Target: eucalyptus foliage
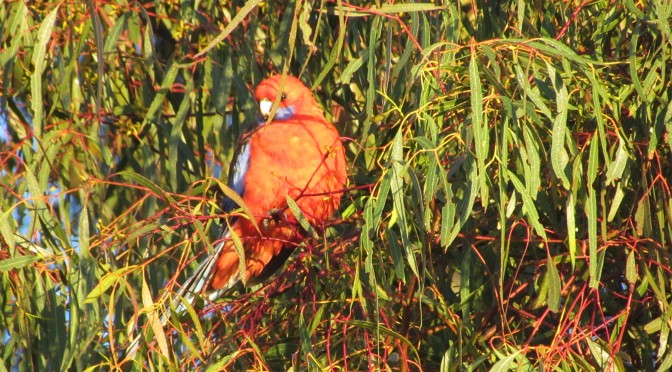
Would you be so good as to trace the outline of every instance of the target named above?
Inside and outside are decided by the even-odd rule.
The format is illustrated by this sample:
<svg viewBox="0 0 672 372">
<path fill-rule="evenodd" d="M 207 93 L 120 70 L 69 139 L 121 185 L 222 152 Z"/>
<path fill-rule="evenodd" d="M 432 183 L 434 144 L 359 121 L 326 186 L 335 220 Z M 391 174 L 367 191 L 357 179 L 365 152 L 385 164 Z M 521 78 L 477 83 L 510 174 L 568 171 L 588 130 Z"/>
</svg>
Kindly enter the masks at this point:
<svg viewBox="0 0 672 372">
<path fill-rule="evenodd" d="M 0 187 L 0 330 L 1 370 L 173 369 L 342 370 L 507 370 L 513 368 L 579 370 L 668 370 L 672 365 L 672 351 L 668 341 L 672 324 L 672 197 L 669 186 L 672 179 L 672 4 L 668 0 L 470 1 L 425 3 L 320 1 L 72 1 L 30 2 L 11 0 L 0 3 Z M 167 328 L 157 325 L 155 300 L 165 291 L 175 291 L 209 251 L 228 218 L 219 208 L 238 134 L 258 120 L 251 88 L 271 73 L 295 74 L 308 84 L 346 141 L 350 182 L 339 213 L 317 237 L 307 238 L 276 276 L 260 285 L 236 288 L 215 304 L 199 302 L 182 315 L 174 313 Z M 144 339 L 135 360 L 124 359 L 124 350 L 138 332 Z"/>
</svg>

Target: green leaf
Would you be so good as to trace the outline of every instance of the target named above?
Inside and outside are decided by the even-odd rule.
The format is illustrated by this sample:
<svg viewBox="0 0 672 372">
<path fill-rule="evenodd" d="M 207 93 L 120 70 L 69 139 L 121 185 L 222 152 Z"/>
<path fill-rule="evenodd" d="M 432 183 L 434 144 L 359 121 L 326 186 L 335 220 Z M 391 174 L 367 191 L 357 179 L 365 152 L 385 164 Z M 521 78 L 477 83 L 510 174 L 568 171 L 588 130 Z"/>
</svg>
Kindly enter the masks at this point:
<svg viewBox="0 0 672 372">
<path fill-rule="evenodd" d="M 337 2 L 339 11 L 338 16 L 339 25 L 338 30 L 338 38 L 331 51 L 326 66 L 324 66 L 315 81 L 313 88 L 320 84 L 327 75 L 332 72 L 332 68 L 338 61 L 341 56 L 345 39 L 346 31 L 345 12 L 342 11 L 343 5 L 340 0 Z M 362 62 L 369 58 L 371 54 L 364 54 Z M 370 34 L 375 34 L 375 31 Z"/>
<path fill-rule="evenodd" d="M 131 13 L 123 13 L 115 22 L 113 26 L 108 30 L 103 50 L 104 54 L 106 55 L 113 52 L 117 44 L 122 33 L 125 29 L 127 27 L 127 23 Z"/>
<path fill-rule="evenodd" d="M 8 246 L 9 251 L 10 255 L 15 254 L 16 245 L 14 237 L 14 223 L 9 221 L 15 208 L 8 208 L 7 210 L 0 214 L 0 236 L 5 242 Z"/>
<path fill-rule="evenodd" d="M 610 353 L 597 343 L 589 339 L 586 340 L 588 345 L 589 349 L 597 364 L 600 369 L 606 369 L 608 365 L 610 365 L 612 357 L 611 357 Z"/>
<path fill-rule="evenodd" d="M 125 276 L 132 272 L 139 267 L 134 265 L 130 266 L 123 267 L 115 271 L 106 273 L 100 280 L 99 282 L 93 289 L 86 297 L 84 304 L 90 304 L 95 302 L 101 296 L 106 293 L 109 288 L 115 285 L 120 281 L 126 281 Z"/>
<path fill-rule="evenodd" d="M 450 200 L 442 207 L 441 214 L 442 217 L 441 222 L 441 232 L 440 239 L 442 247 L 446 247 L 453 241 L 449 239 L 451 230 L 454 228 L 455 206 Z"/>
<path fill-rule="evenodd" d="M 549 254 L 547 261 L 548 290 L 548 308 L 553 312 L 558 312 L 560 307 L 561 292 L 562 288 L 559 274 L 554 262 L 553 258 Z"/>
<path fill-rule="evenodd" d="M 505 358 L 501 359 L 490 368 L 489 372 L 502 372 L 511 370 L 518 366 L 517 360 L 521 353 L 521 351 L 517 351 L 512 354 L 506 356 Z"/>
<path fill-rule="evenodd" d="M 587 178 L 588 198 L 587 207 L 585 211 L 588 225 L 589 255 L 589 266 L 590 280 L 589 284 L 591 288 L 598 288 L 601 274 L 600 266 L 598 262 L 597 243 L 597 225 L 598 221 L 597 198 L 597 191 L 595 188 L 595 182 L 599 165 L 598 154 L 598 138 L 596 133 L 591 140 L 589 147 L 588 172 Z"/>
<path fill-rule="evenodd" d="M 39 256 L 32 255 L 28 256 L 21 256 L 11 257 L 0 261 L 0 272 L 6 272 L 10 270 L 18 269 L 26 267 L 31 265 L 35 262 L 39 261 L 41 259 Z"/>
<path fill-rule="evenodd" d="M 213 363 L 207 367 L 206 372 L 212 372 L 219 371 L 223 370 L 225 366 L 226 366 L 233 361 L 237 359 L 245 351 L 241 350 L 237 350 L 233 352 L 222 357 L 218 358 L 217 362 Z"/>
<path fill-rule="evenodd" d="M 551 111 L 544 102 L 541 96 L 537 87 L 532 88 L 529 83 L 526 75 L 522 69 L 519 65 L 514 65 L 516 79 L 522 88 L 525 95 L 525 97 L 529 98 L 534 104 L 545 116 L 551 120 L 555 119 Z"/>
<path fill-rule="evenodd" d="M 481 206 L 486 209 L 489 202 L 489 190 L 487 182 L 487 172 L 486 161 L 488 157 L 488 150 L 490 145 L 489 128 L 484 118 L 483 111 L 483 99 L 480 78 L 476 56 L 472 54 L 469 69 L 472 117 L 472 124 L 474 140 L 474 145 L 476 156 L 478 173 L 478 180 L 481 197 Z"/>
<path fill-rule="evenodd" d="M 369 56 L 365 55 L 363 57 L 352 59 L 343 70 L 341 74 L 340 79 L 343 84 L 349 84 L 352 78 L 352 75 L 361 68 L 368 57 Z"/>
<path fill-rule="evenodd" d="M 60 220 L 53 214 L 49 212 L 51 208 L 47 205 L 46 200 L 49 198 L 46 196 L 45 187 L 41 186 L 30 167 L 25 167 L 25 178 L 30 194 L 29 198 L 34 203 L 36 211 L 35 212 L 36 218 L 39 220 L 45 234 L 45 239 L 51 246 L 51 251 L 56 252 L 61 249 L 71 249 L 70 241 L 66 232 L 63 228 Z"/>
<path fill-rule="evenodd" d="M 523 184 L 513 172 L 507 170 L 508 176 L 514 186 L 516 190 L 521 196 L 526 214 L 528 218 L 528 222 L 532 225 L 537 234 L 538 235 L 543 238 L 544 241 L 549 240 L 548 239 L 543 226 L 540 222 L 538 213 L 534 202 L 527 193 Z"/>
<path fill-rule="evenodd" d="M 570 254 L 570 260 L 573 268 L 575 267 L 576 259 L 577 246 L 576 241 L 576 223 L 575 219 L 576 215 L 576 202 L 574 197 L 572 193 L 567 194 L 566 211 L 567 233 L 568 246 L 568 250 Z"/>
<path fill-rule="evenodd" d="M 636 283 L 637 277 L 637 268 L 635 258 L 635 251 L 631 250 L 628 256 L 626 264 L 626 280 L 627 280 L 629 284 L 633 285 Z"/>
<path fill-rule="evenodd" d="M 33 129 L 37 138 L 41 138 L 44 115 L 43 104 L 44 106 L 43 91 L 43 72 L 45 71 L 47 59 L 47 45 L 51 37 L 57 14 L 60 6 L 56 5 L 53 9 L 44 19 L 39 29 L 37 36 L 37 42 L 33 51 L 32 61 L 34 68 L 31 78 L 31 105 L 33 113 Z"/>
<path fill-rule="evenodd" d="M 402 130 L 399 129 L 393 141 L 390 155 L 391 165 L 391 171 L 390 190 L 392 194 L 393 204 L 393 210 L 396 214 L 398 221 L 397 225 L 399 228 L 402 244 L 406 252 L 406 258 L 411 269 L 416 276 L 420 277 L 418 266 L 415 256 L 414 250 L 409 238 L 409 233 L 407 229 L 407 225 L 406 208 L 404 200 L 403 177 L 406 172 L 404 164 L 402 137 Z"/>
<path fill-rule="evenodd" d="M 118 173 L 120 177 L 128 179 L 137 183 L 137 184 L 146 188 L 158 197 L 162 198 L 171 204 L 176 204 L 176 202 L 171 195 L 167 193 L 159 186 L 146 177 L 142 175 L 132 171 L 123 171 Z"/>
<path fill-rule="evenodd" d="M 650 205 L 650 201 L 648 195 L 638 201 L 634 217 L 636 230 L 638 237 L 650 237 L 652 230 L 652 223 Z"/>
<path fill-rule="evenodd" d="M 286 200 L 287 204 L 293 215 L 294 215 L 301 226 L 310 236 L 317 237 L 316 233 L 295 201 L 288 195 L 286 195 Z"/>
<path fill-rule="evenodd" d="M 404 282 L 406 282 L 406 276 L 404 271 L 405 265 L 404 263 L 402 250 L 397 241 L 397 236 L 392 229 L 388 229 L 387 234 L 389 241 L 389 251 L 392 261 L 394 265 L 394 271 L 397 277 Z"/>
<path fill-rule="evenodd" d="M 523 135 L 525 144 L 525 148 L 527 156 L 527 163 L 529 163 L 529 172 L 526 173 L 525 182 L 528 192 L 533 200 L 536 200 L 538 192 L 541 187 L 541 160 L 540 147 L 536 137 L 533 135 L 531 126 L 525 125 L 523 129 Z"/>
<path fill-rule="evenodd" d="M 84 258 L 90 257 L 89 249 L 90 245 L 89 243 L 90 237 L 89 212 L 87 208 L 87 202 L 85 201 L 80 212 L 79 221 L 79 232 L 78 236 L 80 256 Z"/>
<path fill-rule="evenodd" d="M 373 255 L 374 243 L 371 237 L 375 235 L 375 228 L 376 222 L 374 221 L 373 210 L 373 204 L 375 199 L 373 197 L 369 197 L 364 207 L 363 214 L 364 224 L 362 228 L 362 233 L 360 239 L 360 245 L 364 250 L 366 254 L 365 259 L 365 270 L 375 278 L 375 274 L 373 266 Z"/>
<path fill-rule="evenodd" d="M 242 23 L 246 16 L 254 10 L 263 0 L 248 0 L 236 13 L 236 14 L 218 36 L 211 41 L 203 50 L 193 57 L 196 60 L 200 58 L 206 53 L 215 47 L 225 39 Z"/>
<path fill-rule="evenodd" d="M 159 347 L 159 350 L 162 356 L 168 360 L 170 360 L 170 353 L 166 335 L 163 329 L 163 325 L 156 309 L 154 309 L 154 304 L 152 296 L 144 276 L 143 274 L 142 288 L 141 286 L 142 302 L 144 307 L 150 309 L 147 314 L 149 324 L 154 333 L 154 337 Z"/>
<path fill-rule="evenodd" d="M 155 95 L 143 119 L 142 127 L 143 128 L 151 122 L 155 121 L 156 115 L 165 103 L 165 99 L 178 75 L 179 71 L 179 67 L 177 63 L 172 63 L 169 67 L 164 76 L 164 78 L 158 91 Z"/>
<path fill-rule="evenodd" d="M 569 162 L 569 156 L 565 148 L 565 140 L 567 128 L 567 120 L 568 92 L 560 76 L 549 63 L 547 66 L 550 78 L 552 80 L 554 89 L 556 94 L 557 114 L 553 120 L 551 151 L 551 161 L 555 174 L 561 181 L 565 189 L 570 189 L 570 182 L 567 176 L 567 166 Z"/>
<path fill-rule="evenodd" d="M 380 334 L 391 337 L 392 338 L 407 346 L 411 350 L 413 355 L 417 358 L 419 357 L 418 352 L 414 345 L 406 338 L 400 334 L 382 324 L 378 324 L 367 321 L 354 320 L 350 320 L 345 322 L 345 323 L 353 326 L 371 330 L 371 331 L 380 332 Z"/>
<path fill-rule="evenodd" d="M 240 237 L 234 229 L 232 229 L 229 225 L 227 230 L 230 238 L 233 243 L 233 247 L 239 259 L 239 264 L 237 270 L 237 274 L 243 284 L 247 284 L 248 279 L 246 273 L 247 275 L 247 270 L 245 250 L 243 243 Z M 227 222 L 228 225 L 228 219 Z"/>
<path fill-rule="evenodd" d="M 607 222 L 611 222 L 616 215 L 623 200 L 625 195 L 624 186 L 627 183 L 623 180 L 616 183 L 616 190 L 614 195 L 612 199 L 607 219 Z"/>
<path fill-rule="evenodd" d="M 457 211 L 459 211 L 459 223 L 453 225 L 449 236 L 444 241 L 442 238 L 442 245 L 445 247 L 451 244 L 452 242 L 457 236 L 471 214 L 478 191 L 478 183 L 477 172 L 473 157 L 467 156 L 465 163 L 465 168 L 466 166 L 468 171 L 467 178 L 467 185 L 464 197 L 457 203 Z M 453 193 L 449 193 L 450 196 Z"/>
<path fill-rule="evenodd" d="M 172 123 L 170 134 L 168 156 L 169 164 L 172 164 L 170 182 L 173 191 L 178 191 L 183 189 L 182 164 L 186 162 L 185 158 L 190 158 L 189 154 L 185 152 L 183 153 L 181 144 L 182 142 L 183 128 L 188 115 L 191 109 L 191 100 L 189 94 L 185 94 L 174 119 Z M 193 89 L 193 80 L 189 80 L 185 90 L 190 93 Z M 184 156 L 178 156 L 182 154 Z"/>
<path fill-rule="evenodd" d="M 625 148 L 623 140 L 619 140 L 619 145 L 615 157 L 612 161 L 607 169 L 606 174 L 607 179 L 605 184 L 609 185 L 613 184 L 616 180 L 621 178 L 627 164 L 628 158 L 628 154 Z"/>
</svg>

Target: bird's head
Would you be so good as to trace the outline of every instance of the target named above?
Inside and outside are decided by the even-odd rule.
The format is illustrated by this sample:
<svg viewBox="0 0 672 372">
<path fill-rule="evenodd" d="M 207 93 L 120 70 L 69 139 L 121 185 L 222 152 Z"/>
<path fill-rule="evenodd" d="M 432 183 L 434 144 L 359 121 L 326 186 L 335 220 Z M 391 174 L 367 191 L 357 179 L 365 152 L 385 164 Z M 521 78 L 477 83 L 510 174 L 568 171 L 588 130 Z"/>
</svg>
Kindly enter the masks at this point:
<svg viewBox="0 0 672 372">
<path fill-rule="evenodd" d="M 286 76 L 284 83 L 282 87 L 282 75 L 274 75 L 262 81 L 255 90 L 255 97 L 259 104 L 259 108 L 262 115 L 265 119 L 271 114 L 273 104 L 279 96 L 279 101 L 278 106 L 275 112 L 274 118 L 278 120 L 286 120 L 291 118 L 296 114 L 308 115 L 313 113 L 315 109 L 321 114 L 319 107 L 316 103 L 311 91 L 298 79 L 292 76 Z"/>
</svg>

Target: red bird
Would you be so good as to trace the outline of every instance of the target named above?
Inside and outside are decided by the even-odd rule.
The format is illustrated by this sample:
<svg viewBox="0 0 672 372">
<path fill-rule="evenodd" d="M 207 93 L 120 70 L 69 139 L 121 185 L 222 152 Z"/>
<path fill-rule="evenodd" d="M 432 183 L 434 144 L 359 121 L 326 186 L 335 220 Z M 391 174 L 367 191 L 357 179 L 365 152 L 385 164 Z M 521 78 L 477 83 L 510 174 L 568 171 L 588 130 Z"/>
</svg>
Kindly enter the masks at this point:
<svg viewBox="0 0 672 372">
<path fill-rule="evenodd" d="M 173 306 L 180 312 L 183 308 L 180 302 L 182 296 L 191 304 L 195 296 L 204 293 L 212 300 L 241 280 L 245 281 L 256 278 L 283 261 L 295 246 L 305 239 L 296 217 L 288 208 L 287 197 L 293 199 L 312 226 L 319 228 L 338 208 L 347 177 L 344 149 L 337 129 L 326 120 L 312 93 L 299 79 L 289 76 L 275 75 L 261 82 L 254 92 L 264 120 L 242 136 L 229 172 L 229 186 L 239 194 L 252 215 L 245 217 L 235 217 L 229 221 L 230 229 L 223 232 L 224 239 L 206 259 L 173 298 Z M 232 238 L 233 234 L 240 238 L 244 250 L 245 280 L 238 275 L 240 260 Z M 223 205 L 225 211 L 230 212 L 239 207 L 229 198 Z M 127 350 L 127 356 L 132 356 L 139 345 L 139 337 Z M 278 105 L 271 120 L 267 120 L 276 100 Z M 168 313 L 164 313 L 160 319 L 163 324 L 167 323 Z"/>
<path fill-rule="evenodd" d="M 229 173 L 229 186 L 240 195 L 251 213 L 250 219 L 242 217 L 235 219 L 230 228 L 241 239 L 245 254 L 246 280 L 252 279 L 260 275 L 272 259 L 299 244 L 304 238 L 296 218 L 287 207 L 287 195 L 295 201 L 303 214 L 312 226 L 320 227 L 338 208 L 347 177 L 344 150 L 339 134 L 335 127 L 327 121 L 309 89 L 297 78 L 287 75 L 283 82 L 282 75 L 275 75 L 261 82 L 255 91 L 255 97 L 265 120 L 243 136 Z M 231 239 L 226 239 L 204 263 L 195 286 L 191 291 L 216 290 L 214 298 L 223 290 L 227 290 L 242 279 L 238 274 L 239 256 Z M 267 120 L 276 98 L 279 102 L 272 121 Z M 230 200 L 226 200 L 224 210 L 228 212 L 238 207 Z M 226 231 L 226 238 L 230 237 L 232 231 Z"/>
</svg>

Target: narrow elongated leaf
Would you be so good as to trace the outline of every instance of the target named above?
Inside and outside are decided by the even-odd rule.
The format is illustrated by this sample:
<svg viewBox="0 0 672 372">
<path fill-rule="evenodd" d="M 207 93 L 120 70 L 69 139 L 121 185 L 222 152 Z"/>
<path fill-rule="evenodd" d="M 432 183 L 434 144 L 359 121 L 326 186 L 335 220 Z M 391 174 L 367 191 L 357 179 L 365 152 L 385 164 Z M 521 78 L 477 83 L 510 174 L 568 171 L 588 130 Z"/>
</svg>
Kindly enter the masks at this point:
<svg viewBox="0 0 672 372">
<path fill-rule="evenodd" d="M 302 228 L 307 232 L 307 234 L 316 238 L 317 238 L 316 232 L 310 224 L 301 210 L 295 201 L 288 195 L 286 197 L 286 201 L 289 208 L 293 214 L 297 219 Z"/>
<path fill-rule="evenodd" d="M 31 255 L 26 256 L 21 256 L 11 257 L 0 261 L 0 272 L 5 272 L 10 270 L 19 269 L 30 265 L 40 260 L 40 256 Z"/>
<path fill-rule="evenodd" d="M 79 232 L 78 236 L 79 240 L 79 245 L 80 257 L 85 259 L 90 257 L 89 249 L 90 245 L 90 235 L 89 213 L 87 208 L 86 201 L 85 201 L 80 213 L 79 222 Z"/>
<path fill-rule="evenodd" d="M 562 80 L 553 67 L 549 63 L 548 70 L 550 78 L 553 82 L 553 85 L 556 95 L 557 114 L 553 120 L 551 152 L 551 162 L 556 175 L 561 181 L 566 190 L 570 188 L 570 182 L 567 176 L 566 171 L 569 160 L 569 156 L 565 147 L 565 141 L 567 126 L 568 95 L 567 90 Z"/>
<path fill-rule="evenodd" d="M 621 178 L 625 169 L 628 159 L 628 155 L 626 150 L 622 141 L 619 140 L 619 145 L 614 158 L 607 169 L 606 174 L 607 179 L 605 184 L 609 185 L 613 184 L 616 180 Z"/>
<path fill-rule="evenodd" d="M 467 185 L 464 196 L 457 204 L 457 211 L 459 214 L 458 223 L 453 224 L 451 232 L 445 240 L 445 246 L 449 245 L 457 236 L 471 214 L 478 191 L 478 182 L 476 166 L 473 158 L 468 156 L 465 163 L 468 170 L 467 181 Z M 442 238 L 442 244 L 444 241 Z"/>
<path fill-rule="evenodd" d="M 538 88 L 532 88 L 529 83 L 525 74 L 522 69 L 518 64 L 514 66 L 515 71 L 515 75 L 518 82 L 521 86 L 526 97 L 530 99 L 539 110 L 549 119 L 553 120 L 553 115 L 551 111 L 548 107 L 544 102 L 539 92 Z"/>
<path fill-rule="evenodd" d="M 183 97 L 182 103 L 181 102 L 176 116 L 172 123 L 169 142 L 168 160 L 171 165 L 171 178 L 170 176 L 172 190 L 179 191 L 184 182 L 182 178 L 182 165 L 185 161 L 186 154 L 182 156 L 180 156 L 181 151 L 182 135 L 183 128 L 189 112 L 191 108 L 191 102 L 188 94 Z M 193 91 L 193 85 L 191 81 L 186 86 L 187 93 Z"/>
<path fill-rule="evenodd" d="M 113 272 L 110 272 L 104 275 L 99 282 L 87 296 L 84 302 L 86 304 L 95 302 L 97 298 L 106 293 L 108 289 L 114 285 L 116 285 L 119 281 L 124 280 L 125 275 L 131 272 L 137 268 L 137 266 L 128 266 L 119 269 Z"/>
<path fill-rule="evenodd" d="M 576 233 L 576 202 L 574 197 L 572 193 L 569 193 L 567 197 L 566 210 L 567 232 L 568 246 L 568 250 L 570 254 L 570 261 L 573 267 L 575 267 L 576 259 L 577 246 Z"/>
<path fill-rule="evenodd" d="M 597 253 L 597 225 L 598 221 L 597 198 L 597 190 L 595 190 L 595 182 L 599 165 L 598 164 L 598 143 L 597 138 L 595 135 L 590 144 L 588 166 L 587 186 L 588 188 L 588 203 L 586 211 L 586 215 L 588 227 L 589 249 L 589 264 L 590 280 L 589 284 L 591 288 L 598 288 L 600 276 Z"/>
<path fill-rule="evenodd" d="M 637 279 L 637 270 L 635 258 L 635 252 L 633 249 L 628 255 L 626 266 L 626 280 L 627 280 L 629 284 L 634 285 Z"/>
<path fill-rule="evenodd" d="M 548 292 L 547 300 L 549 310 L 554 312 L 558 312 L 560 307 L 560 303 L 561 293 L 562 288 L 559 274 L 552 257 L 549 256 L 547 260 Z"/>
<path fill-rule="evenodd" d="M 541 160 L 540 147 L 535 136 L 532 133 L 532 128 L 527 125 L 523 129 L 523 133 L 527 158 L 527 163 L 529 163 L 529 173 L 525 179 L 526 186 L 530 195 L 530 196 L 535 201 L 541 185 Z"/>
<path fill-rule="evenodd" d="M 218 36 L 214 39 L 202 50 L 193 58 L 198 59 L 221 42 L 227 37 L 236 29 L 249 13 L 253 11 L 261 2 L 263 0 L 249 0 L 241 7 L 231 21 L 222 31 Z"/>
<path fill-rule="evenodd" d="M 507 171 L 509 178 L 513 184 L 516 190 L 521 196 L 528 220 L 528 221 L 533 227 L 536 233 L 545 240 L 547 240 L 547 236 L 544 229 L 543 225 L 539 222 L 539 216 L 535 204 L 529 196 L 526 191 L 524 186 L 515 174 L 510 171 Z"/>
<path fill-rule="evenodd" d="M 373 242 L 370 236 L 374 235 L 374 219 L 372 210 L 373 208 L 373 198 L 368 198 L 363 211 L 364 225 L 362 228 L 362 232 L 360 240 L 360 245 L 364 250 L 366 254 L 365 263 L 365 268 L 367 272 L 373 274 L 373 250 Z"/>
<path fill-rule="evenodd" d="M 315 86 L 319 85 L 326 76 L 331 72 L 333 67 L 337 62 L 341 54 L 344 43 L 346 31 L 345 12 L 339 10 L 338 15 L 339 24 L 338 31 L 338 37 L 333 49 L 332 49 L 326 66 L 324 66 L 315 81 Z M 340 0 L 338 2 L 338 9 L 341 10 L 343 9 L 343 5 Z M 367 58 L 372 56 L 369 54 L 364 55 L 362 62 Z"/>
<path fill-rule="evenodd" d="M 177 63 L 172 63 L 169 68 L 165 73 L 164 78 L 158 91 L 155 95 L 145 115 L 142 126 L 145 126 L 149 123 L 155 120 L 158 110 L 164 105 L 165 99 L 173 84 L 178 76 L 179 68 Z"/>
<path fill-rule="evenodd" d="M 33 114 L 33 129 L 37 137 L 40 138 L 42 134 L 42 122 L 44 118 L 44 111 L 43 107 L 44 103 L 43 96 L 43 73 L 46 67 L 47 57 L 47 44 L 52 35 L 54 25 L 59 8 L 58 4 L 45 18 L 40 26 L 37 36 L 37 42 L 33 51 L 32 61 L 34 68 L 31 78 L 31 92 L 32 96 L 31 103 Z"/>
<path fill-rule="evenodd" d="M 511 370 L 518 366 L 517 359 L 521 353 L 519 350 L 514 353 L 509 355 L 495 363 L 489 371 L 492 372 L 502 372 Z"/>
<path fill-rule="evenodd" d="M 474 140 L 474 146 L 476 155 L 478 180 L 481 198 L 481 205 L 486 208 L 489 201 L 489 190 L 486 176 L 487 174 L 486 161 L 488 157 L 488 150 L 490 145 L 489 130 L 483 115 L 483 97 L 477 59 L 472 54 L 469 66 L 472 119 L 472 124 Z"/>
<path fill-rule="evenodd" d="M 49 212 L 50 208 L 46 201 L 48 197 L 45 192 L 45 188 L 41 187 L 33 171 L 28 167 L 25 168 L 25 179 L 30 193 L 30 197 L 36 208 L 35 214 L 43 228 L 43 232 L 46 234 L 45 241 L 51 244 L 52 252 L 56 252 L 60 249 L 70 249 L 71 247 L 68 236 L 58 218 Z"/>
<path fill-rule="evenodd" d="M 154 336 L 158 344 L 160 353 L 167 359 L 170 359 L 170 354 L 166 335 L 163 329 L 157 310 L 153 309 L 154 303 L 148 286 L 145 280 L 143 280 L 141 292 L 143 305 L 147 308 L 153 308 L 146 314 L 148 317 L 148 322 L 154 333 Z"/>
<path fill-rule="evenodd" d="M 229 225 L 229 230 L 230 238 L 233 243 L 233 247 L 239 259 L 237 271 L 237 274 L 243 284 L 246 284 L 248 279 L 247 274 L 247 268 L 245 252 L 244 246 L 242 241 L 240 237 L 235 230 L 231 229 Z"/>
<path fill-rule="evenodd" d="M 237 350 L 233 352 L 220 358 L 214 363 L 208 366 L 206 372 L 212 372 L 224 370 L 227 365 L 238 358 L 243 352 L 242 350 Z"/>
<path fill-rule="evenodd" d="M 123 171 L 118 174 L 122 177 L 133 181 L 142 186 L 148 188 L 151 192 L 164 199 L 168 202 L 172 204 L 176 203 L 172 196 L 164 191 L 162 188 L 143 175 L 130 171 Z"/>
<path fill-rule="evenodd" d="M 108 30 L 103 50 L 104 54 L 112 53 L 118 41 L 120 36 L 126 27 L 128 20 L 130 16 L 130 13 L 123 13 L 116 21 L 112 28 Z"/>
<path fill-rule="evenodd" d="M 405 171 L 403 155 L 402 130 L 399 129 L 392 144 L 390 158 L 392 162 L 390 189 L 392 195 L 394 210 L 398 219 L 398 225 L 404 250 L 406 251 L 406 256 L 409 265 L 414 274 L 419 277 L 419 272 L 418 265 L 416 261 L 415 254 L 409 238 L 409 233 L 407 229 L 407 225 L 406 208 L 404 199 L 403 180 Z"/>
</svg>

